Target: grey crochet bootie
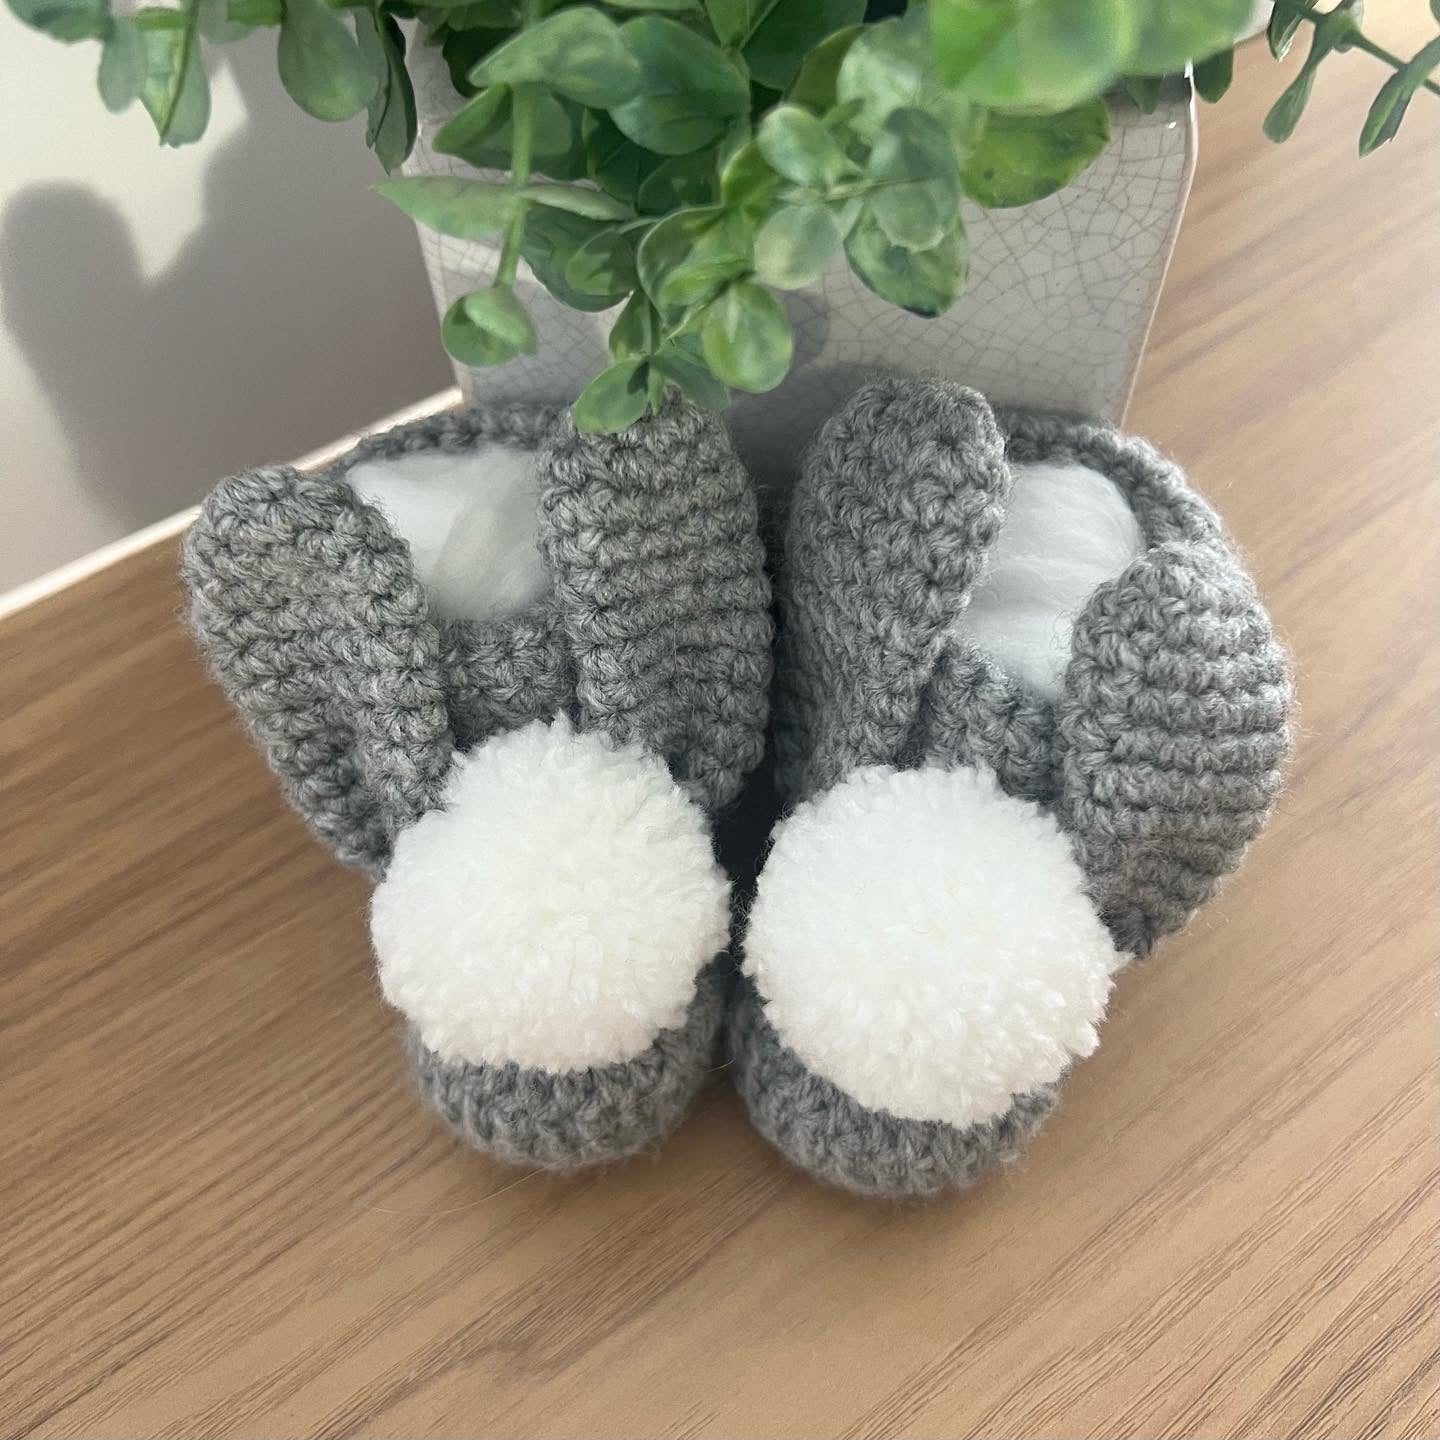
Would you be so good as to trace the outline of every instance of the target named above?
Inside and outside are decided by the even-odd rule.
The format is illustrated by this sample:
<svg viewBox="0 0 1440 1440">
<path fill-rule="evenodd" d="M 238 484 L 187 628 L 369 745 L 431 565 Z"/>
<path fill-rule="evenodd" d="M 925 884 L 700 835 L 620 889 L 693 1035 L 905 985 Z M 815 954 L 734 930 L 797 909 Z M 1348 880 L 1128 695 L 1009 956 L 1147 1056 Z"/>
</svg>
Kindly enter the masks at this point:
<svg viewBox="0 0 1440 1440">
<path fill-rule="evenodd" d="M 462 1137 L 510 1162 L 560 1167 L 613 1159 L 649 1145 L 674 1127 L 712 1062 L 722 1014 L 729 885 L 714 859 L 709 818 L 732 801 L 763 752 L 772 629 L 752 490 L 718 420 L 675 405 L 617 437 L 583 435 L 552 409 L 464 410 L 392 429 L 316 473 L 264 468 L 227 480 L 210 496 L 182 548 L 194 629 L 211 664 L 298 810 L 338 857 L 373 874 L 372 932 L 384 995 L 406 1015 L 423 1093 Z"/>
<path fill-rule="evenodd" d="M 963 1185 L 1016 1150 L 1055 1104 L 1055 1084 L 1074 1059 L 1092 1051 L 1115 970 L 1184 923 L 1235 865 L 1271 810 L 1288 746 L 1288 662 L 1214 514 L 1154 449 L 1100 426 L 1027 413 L 996 418 L 981 396 L 952 384 L 896 378 L 868 386 L 825 426 L 806 458 L 793 502 L 781 577 L 776 733 L 778 786 L 794 810 L 777 827 L 748 924 L 743 992 L 729 1027 L 738 1084 L 755 1123 L 788 1157 L 822 1178 L 859 1192 L 903 1197 Z"/>
</svg>

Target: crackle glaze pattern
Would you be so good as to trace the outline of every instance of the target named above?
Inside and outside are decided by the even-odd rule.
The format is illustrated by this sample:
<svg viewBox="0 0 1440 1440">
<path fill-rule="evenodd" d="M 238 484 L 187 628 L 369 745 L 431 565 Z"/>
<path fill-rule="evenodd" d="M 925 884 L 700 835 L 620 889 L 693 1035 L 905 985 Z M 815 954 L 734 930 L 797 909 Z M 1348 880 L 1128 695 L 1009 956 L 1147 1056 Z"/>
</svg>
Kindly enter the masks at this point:
<svg viewBox="0 0 1440 1440">
<path fill-rule="evenodd" d="M 1044 201 L 1013 210 L 964 209 L 971 253 L 967 291 L 948 315 L 927 320 L 886 305 L 860 284 L 842 258 L 814 286 L 786 297 L 796 336 L 796 367 L 787 382 L 766 396 L 740 396 L 729 417 L 742 455 L 763 484 L 792 472 L 797 453 L 818 424 L 865 379 L 882 370 L 948 374 L 978 388 L 994 402 L 1078 411 L 1116 422 L 1123 417 L 1190 185 L 1194 161 L 1194 115 L 1188 92 L 1177 89 L 1151 116 L 1116 105 L 1112 145 L 1075 184 Z M 540 334 L 538 354 L 490 371 L 456 366 L 458 381 L 468 397 L 567 403 L 608 360 L 606 337 L 617 311 L 582 314 L 555 302 L 523 265 L 516 287 Z M 485 283 L 495 264 L 499 244 L 457 241 L 421 228 L 421 241 L 437 305 L 443 310 L 458 296 Z M 474 175 L 463 163 L 431 151 L 428 141 L 456 101 L 436 52 L 417 47 L 414 59 L 421 133 L 406 173 Z"/>
</svg>

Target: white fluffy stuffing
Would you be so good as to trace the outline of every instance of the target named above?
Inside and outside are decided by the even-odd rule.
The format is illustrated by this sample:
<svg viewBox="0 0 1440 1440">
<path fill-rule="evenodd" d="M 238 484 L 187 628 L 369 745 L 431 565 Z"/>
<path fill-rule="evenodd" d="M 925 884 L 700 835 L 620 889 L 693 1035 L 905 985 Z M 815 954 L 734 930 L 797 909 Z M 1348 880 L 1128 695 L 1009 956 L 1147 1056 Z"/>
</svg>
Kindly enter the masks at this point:
<svg viewBox="0 0 1440 1440">
<path fill-rule="evenodd" d="M 1057 824 L 1036 805 L 1007 797 L 989 774 L 972 769 L 897 771 L 868 766 L 797 810 L 778 828 L 750 921 L 745 969 L 754 976 L 776 1031 L 807 1065 L 864 1104 L 904 1118 L 945 1121 L 962 1128 L 1003 1113 L 1014 1095 L 1060 1077 L 1072 1059 L 1093 1051 L 1114 971 L 1122 961 L 1084 891 L 1083 877 Z"/>
<path fill-rule="evenodd" d="M 347 480 L 360 498 L 381 511 L 394 530 L 408 542 L 418 578 L 427 590 L 434 613 L 441 618 L 487 620 L 518 614 L 545 594 L 550 580 L 537 546 L 538 481 L 533 452 L 492 443 L 465 454 L 428 451 L 363 462 L 349 469 Z"/>
<path fill-rule="evenodd" d="M 694 994 L 697 974 L 728 942 L 728 883 L 713 857 L 706 819 L 675 784 L 662 761 L 637 746 L 617 747 L 597 734 L 578 734 L 562 719 L 531 724 L 455 758 L 442 810 L 427 814 L 399 837 L 387 876 L 373 895 L 371 921 L 382 992 L 416 1025 L 426 1045 L 447 1060 L 572 1070 L 629 1059 L 648 1049 L 659 1030 L 680 1025 Z"/>
<path fill-rule="evenodd" d="M 1107 475 L 1077 462 L 1023 462 L 1013 466 L 1014 486 L 1005 522 L 955 632 L 991 656 L 999 667 L 1047 699 L 1058 699 L 1070 657 L 1073 624 L 1098 585 L 1119 576 L 1145 550 L 1142 531 L 1125 497 Z"/>
</svg>

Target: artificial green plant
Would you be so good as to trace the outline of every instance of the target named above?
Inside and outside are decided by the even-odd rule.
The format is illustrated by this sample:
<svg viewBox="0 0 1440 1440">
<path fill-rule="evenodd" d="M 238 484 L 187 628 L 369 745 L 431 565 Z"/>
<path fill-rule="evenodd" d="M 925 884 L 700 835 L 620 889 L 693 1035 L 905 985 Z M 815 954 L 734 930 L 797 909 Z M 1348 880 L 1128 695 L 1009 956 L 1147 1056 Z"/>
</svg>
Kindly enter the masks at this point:
<svg viewBox="0 0 1440 1440">
<path fill-rule="evenodd" d="M 8 0 L 19 19 L 63 41 L 100 41 L 99 93 L 112 111 L 140 101 L 168 146 L 198 140 L 210 115 L 203 48 L 274 28 L 279 72 L 288 94 L 310 115 L 333 122 L 366 112 L 366 139 L 387 171 L 397 171 L 417 139 L 409 46 L 437 47 L 456 88 L 456 112 L 432 137 L 433 148 L 473 166 L 476 178 L 420 176 L 387 179 L 377 189 L 421 223 L 452 237 L 495 241 L 499 256 L 491 284 L 457 299 L 441 322 L 445 347 L 464 364 L 490 367 L 536 350 L 536 331 L 513 286 L 521 259 L 560 302 L 584 311 L 621 307 L 610 336 L 611 361 L 577 400 L 576 419 L 590 429 L 618 430 L 658 405 L 672 385 L 700 404 L 723 409 L 733 388 L 764 392 L 787 375 L 794 345 L 780 292 L 809 285 L 839 254 L 880 298 L 921 315 L 941 315 L 962 292 L 967 267 L 964 202 L 993 208 L 1031 203 L 1070 183 L 1108 144 L 1112 90 L 1153 108 L 1164 77 L 1191 67 L 1201 97 L 1218 101 L 1231 83 L 1233 40 L 1250 18 L 1251 0 L 936 0 L 906 5 L 860 0 L 338 0 L 193 0 L 119 15 L 108 0 Z M 1266 135 L 1283 141 L 1299 121 L 1320 63 L 1345 48 L 1365 51 L 1390 69 L 1361 129 L 1362 155 L 1391 139 L 1417 89 L 1439 92 L 1440 37 L 1406 60 L 1375 44 L 1362 29 L 1361 0 L 1340 0 L 1327 11 L 1305 0 L 1276 0 L 1268 40 L 1277 58 L 1308 27 L 1310 54 L 1265 120 Z"/>
</svg>

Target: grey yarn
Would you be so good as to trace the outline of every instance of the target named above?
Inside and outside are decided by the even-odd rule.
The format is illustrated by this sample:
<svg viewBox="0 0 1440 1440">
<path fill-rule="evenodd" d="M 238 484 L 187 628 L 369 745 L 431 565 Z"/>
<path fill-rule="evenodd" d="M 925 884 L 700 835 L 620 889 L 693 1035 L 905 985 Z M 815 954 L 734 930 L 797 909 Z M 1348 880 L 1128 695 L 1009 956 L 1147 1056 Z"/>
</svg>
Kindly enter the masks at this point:
<svg viewBox="0 0 1440 1440">
<path fill-rule="evenodd" d="M 859 765 L 984 764 L 1008 792 L 1049 807 L 1068 834 L 1098 910 L 1120 950 L 1141 953 L 1184 923 L 1236 864 L 1269 815 L 1289 750 L 1289 667 L 1248 577 L 1226 542 L 1218 520 L 1174 466 L 1141 441 L 1066 417 L 1013 413 L 996 420 L 981 396 L 950 383 L 895 377 L 869 385 L 825 425 L 806 456 L 795 496 L 779 590 L 781 634 L 776 695 L 777 783 L 792 803 L 823 792 Z M 1075 459 L 1111 477 L 1135 511 L 1148 549 L 1118 579 L 1098 586 L 1074 626 L 1073 651 L 1059 702 L 1041 700 L 953 632 L 1005 515 L 1012 461 Z M 992 1147 L 982 1136 L 866 1109 L 804 1069 L 762 1020 L 745 1014 L 731 1026 L 737 1074 L 757 1124 L 796 1162 L 851 1188 L 913 1194 L 969 1182 Z M 1040 1122 L 1053 1097 L 1028 1094 L 1000 1122 L 996 1155 Z"/>
<path fill-rule="evenodd" d="M 864 1106 L 807 1067 L 776 1035 L 750 982 L 744 980 L 728 1021 L 736 1084 L 754 1126 L 789 1159 L 822 1180 L 861 1195 L 898 1199 L 928 1196 L 969 1185 L 994 1166 L 1015 1160 L 1023 1143 L 1037 1130 L 1057 1102 L 1052 1086 L 1019 1097 L 1004 1115 L 964 1130 L 942 1123 L 905 1120 Z"/>
<path fill-rule="evenodd" d="M 1116 579 L 1098 587 L 1076 621 L 1062 695 L 1054 706 L 1029 699 L 978 652 L 955 645 L 929 688 L 918 742 L 925 756 L 954 764 L 985 760 L 1006 786 L 1053 809 L 1072 842 L 1098 910 L 1122 952 L 1147 954 L 1159 938 L 1179 930 L 1238 864 L 1272 812 L 1292 745 L 1289 723 L 1293 694 L 1288 658 L 1216 514 L 1190 488 L 1179 468 L 1141 440 L 1065 417 L 1015 413 L 1002 416 L 1011 461 L 1075 460 L 1107 475 L 1128 499 L 1149 548 Z M 980 679 L 964 677 L 966 666 L 978 664 Z"/>
<path fill-rule="evenodd" d="M 397 833 L 440 803 L 453 754 L 530 721 L 566 712 L 579 728 L 642 743 L 663 757 L 685 792 L 712 814 L 733 801 L 763 753 L 770 674 L 771 620 L 753 493 L 719 420 L 686 406 L 675 406 L 617 436 L 581 436 L 568 418 L 551 408 L 467 409 L 408 424 L 362 442 L 330 467 L 308 475 L 286 467 L 253 470 L 221 483 L 207 500 L 181 548 L 193 628 L 219 682 L 260 744 L 288 799 L 340 859 L 382 876 Z M 683 1028 L 659 1035 L 649 1051 L 630 1062 L 563 1074 L 441 1062 L 411 1038 L 422 1091 L 466 1138 L 504 1158 L 555 1167 L 631 1154 L 673 1126 L 711 1062 L 722 1014 L 717 981 L 705 977 Z M 433 450 L 463 453 L 494 440 L 538 450 L 540 550 L 553 578 L 550 593 L 519 616 L 484 623 L 435 620 L 404 540 L 346 484 L 346 472 L 363 461 Z"/>
<path fill-rule="evenodd" d="M 395 834 L 437 803 L 453 750 L 565 708 L 580 727 L 642 742 L 663 756 L 690 797 L 711 811 L 731 803 L 764 751 L 771 626 L 753 493 L 721 422 L 690 407 L 675 406 L 618 436 L 583 436 L 554 408 L 467 409 L 417 421 L 364 441 L 323 471 L 306 474 L 284 467 L 247 472 L 222 483 L 209 496 L 182 547 L 182 573 L 192 595 L 191 623 L 213 670 L 263 748 L 291 803 L 342 860 L 381 874 Z M 348 470 L 364 461 L 432 450 L 461 453 L 491 440 L 540 449 L 540 547 L 554 577 L 552 592 L 520 616 L 488 622 L 434 621 L 404 540 L 344 482 Z"/>
<path fill-rule="evenodd" d="M 601 729 L 619 741 L 638 740 L 666 758 L 679 784 L 704 808 L 713 811 L 731 803 L 764 754 L 773 633 L 754 491 L 720 419 L 690 406 L 671 403 L 660 416 L 613 436 L 582 433 L 566 415 L 542 452 L 542 551 L 556 579 L 555 592 L 571 662 L 581 729 Z"/>
<path fill-rule="evenodd" d="M 413 1072 L 423 1096 L 461 1139 L 509 1164 L 561 1170 L 614 1161 L 654 1146 L 678 1125 L 715 1060 L 729 972 L 728 964 L 718 960 L 701 975 L 683 1027 L 661 1032 L 646 1052 L 626 1062 L 561 1073 L 509 1065 L 491 1066 L 444 1062 L 410 1033 L 409 1044 Z"/>
<path fill-rule="evenodd" d="M 181 569 L 191 597 L 191 625 L 217 679 L 276 771 L 287 799 L 340 860 L 380 875 L 396 834 L 438 803 L 456 744 L 553 712 L 563 695 L 564 653 L 554 608 L 543 603 L 512 623 L 436 625 L 404 539 L 395 534 L 381 512 L 363 503 L 344 479 L 350 468 L 365 461 L 427 451 L 463 452 L 489 440 L 535 447 L 559 418 L 554 410 L 516 408 L 491 414 L 477 410 L 450 412 L 367 438 L 326 468 L 306 474 L 285 466 L 252 470 L 223 481 L 208 497 L 182 544 Z"/>
<path fill-rule="evenodd" d="M 777 661 L 776 776 L 784 797 L 796 802 L 829 788 L 859 765 L 896 762 L 906 749 L 927 682 L 1002 522 L 1011 484 L 1000 433 L 988 406 L 971 391 L 896 377 L 865 386 L 823 428 L 805 456 L 793 497 L 778 590 L 781 627 Z"/>
</svg>

